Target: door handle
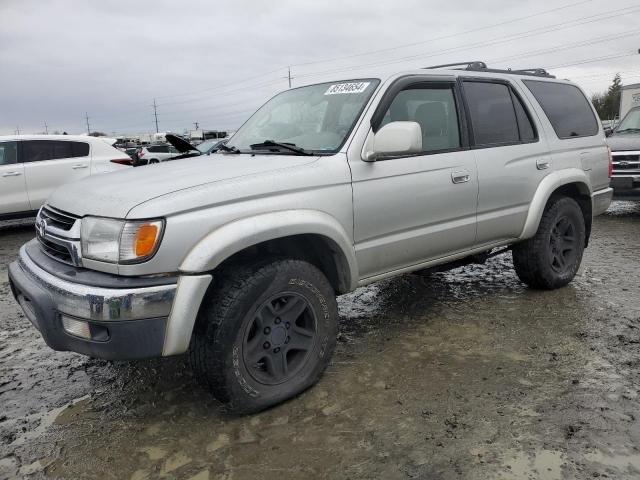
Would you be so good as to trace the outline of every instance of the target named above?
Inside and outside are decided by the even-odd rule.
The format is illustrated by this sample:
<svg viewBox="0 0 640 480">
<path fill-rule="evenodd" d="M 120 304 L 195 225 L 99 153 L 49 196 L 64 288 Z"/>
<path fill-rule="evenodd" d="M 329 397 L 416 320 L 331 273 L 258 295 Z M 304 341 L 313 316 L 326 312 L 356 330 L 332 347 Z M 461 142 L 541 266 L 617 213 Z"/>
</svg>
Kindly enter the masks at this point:
<svg viewBox="0 0 640 480">
<path fill-rule="evenodd" d="M 536 166 L 538 170 L 542 170 L 550 168 L 551 164 L 550 159 L 538 158 L 536 161 Z"/>
<path fill-rule="evenodd" d="M 21 174 L 21 172 L 17 172 L 13 171 L 15 172 L 9 172 L 5 173 L 1 176 L 6 177 L 20 176 Z"/>
<path fill-rule="evenodd" d="M 471 177 L 470 176 L 469 172 L 465 170 L 462 170 L 458 171 L 453 171 L 451 174 L 452 183 L 457 184 L 469 182 Z"/>
<path fill-rule="evenodd" d="M 77 164 L 72 166 L 72 169 L 83 169 L 88 167 L 88 165 L 84 164 Z"/>
</svg>

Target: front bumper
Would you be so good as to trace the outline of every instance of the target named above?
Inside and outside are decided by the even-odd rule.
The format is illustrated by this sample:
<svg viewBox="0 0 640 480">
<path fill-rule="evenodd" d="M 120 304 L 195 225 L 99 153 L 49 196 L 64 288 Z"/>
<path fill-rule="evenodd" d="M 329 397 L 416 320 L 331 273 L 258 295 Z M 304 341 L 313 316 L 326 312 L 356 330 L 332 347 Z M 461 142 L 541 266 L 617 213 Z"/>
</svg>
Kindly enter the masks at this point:
<svg viewBox="0 0 640 480">
<path fill-rule="evenodd" d="M 186 350 L 200 302 L 211 279 L 209 275 L 190 277 L 182 281 L 183 277 L 169 277 L 160 284 L 158 278 L 127 278 L 78 269 L 38 255 L 37 247 L 31 242 L 21 248 L 19 258 L 9 266 L 9 278 L 12 292 L 29 320 L 40 332 L 47 344 L 55 350 L 67 350 L 105 359 L 139 359 L 181 353 Z M 92 339 L 87 339 L 68 333 L 63 327 L 64 317 L 88 323 Z"/>
</svg>

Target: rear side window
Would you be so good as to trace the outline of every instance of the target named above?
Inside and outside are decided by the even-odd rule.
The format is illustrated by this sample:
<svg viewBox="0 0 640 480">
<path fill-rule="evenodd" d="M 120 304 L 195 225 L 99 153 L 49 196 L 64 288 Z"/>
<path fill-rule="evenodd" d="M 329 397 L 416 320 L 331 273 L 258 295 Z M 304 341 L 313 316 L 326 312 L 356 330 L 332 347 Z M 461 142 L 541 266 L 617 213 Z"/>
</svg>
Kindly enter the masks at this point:
<svg viewBox="0 0 640 480">
<path fill-rule="evenodd" d="M 464 90 L 468 105 L 476 145 L 490 145 L 508 143 L 515 143 L 520 141 L 520 137 L 516 115 L 508 85 L 499 83 L 464 81 Z"/>
<path fill-rule="evenodd" d="M 22 142 L 22 158 L 24 162 L 34 162 L 67 158 L 80 157 L 88 156 L 89 152 L 89 144 L 84 142 L 59 141 L 55 140 L 30 140 Z"/>
<path fill-rule="evenodd" d="M 524 82 L 539 103 L 560 139 L 595 135 L 599 132 L 598 122 L 588 101 L 580 90 L 572 85 L 560 83 L 526 80 Z"/>
<path fill-rule="evenodd" d="M 17 163 L 17 142 L 13 141 L 14 142 L 4 142 L 0 143 L 0 166 L 5 165 L 13 164 Z"/>
</svg>

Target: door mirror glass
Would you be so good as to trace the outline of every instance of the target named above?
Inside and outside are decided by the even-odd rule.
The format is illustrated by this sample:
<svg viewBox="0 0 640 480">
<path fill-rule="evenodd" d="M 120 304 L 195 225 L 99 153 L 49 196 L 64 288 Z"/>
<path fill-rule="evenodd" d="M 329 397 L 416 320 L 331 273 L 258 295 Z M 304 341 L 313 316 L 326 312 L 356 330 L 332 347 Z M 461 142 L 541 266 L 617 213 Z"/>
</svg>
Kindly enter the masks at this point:
<svg viewBox="0 0 640 480">
<path fill-rule="evenodd" d="M 613 133 L 613 129 L 611 128 L 605 128 L 604 131 L 606 137 L 608 137 L 612 135 Z"/>
<path fill-rule="evenodd" d="M 374 134 L 370 149 L 365 153 L 365 161 L 374 161 L 381 157 L 388 156 L 397 156 L 415 154 L 419 153 L 423 151 L 423 139 L 421 127 L 417 122 L 411 121 L 394 121 L 383 126 Z"/>
</svg>

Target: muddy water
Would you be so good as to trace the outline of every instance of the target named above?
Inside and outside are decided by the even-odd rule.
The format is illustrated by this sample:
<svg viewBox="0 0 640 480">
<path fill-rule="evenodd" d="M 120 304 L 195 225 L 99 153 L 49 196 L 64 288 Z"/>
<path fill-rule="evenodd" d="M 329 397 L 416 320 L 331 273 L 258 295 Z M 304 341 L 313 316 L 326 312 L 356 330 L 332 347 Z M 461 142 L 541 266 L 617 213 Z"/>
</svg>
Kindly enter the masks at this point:
<svg viewBox="0 0 640 480">
<path fill-rule="evenodd" d="M 232 417 L 194 382 L 182 358 L 128 363 L 95 361 L 72 353 L 51 352 L 9 299 L 5 264 L 15 256 L 18 246 L 32 236 L 30 227 L 10 227 L 0 231 L 0 477 L 151 479 L 353 478 L 490 479 L 640 478 L 640 351 L 640 203 L 616 202 L 610 212 L 596 220 L 592 240 L 575 283 L 554 293 L 528 290 L 514 276 L 509 255 L 497 257 L 485 264 L 427 277 L 405 276 L 357 290 L 339 300 L 341 321 L 339 344 L 333 363 L 317 386 L 287 403 L 255 416 Z"/>
</svg>

